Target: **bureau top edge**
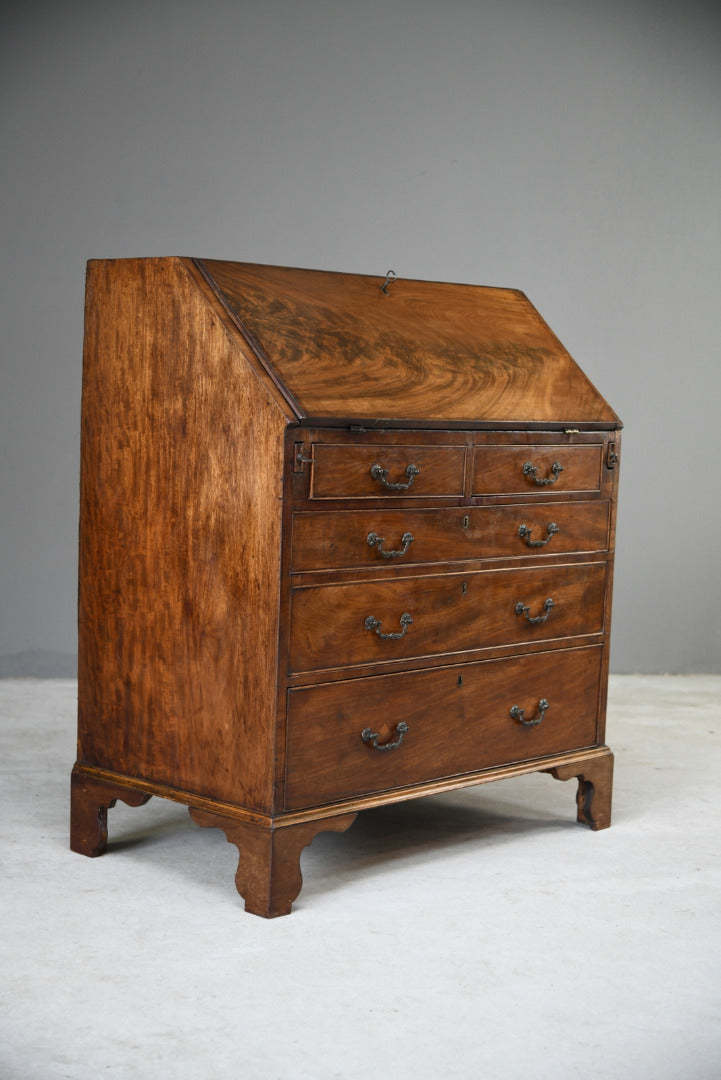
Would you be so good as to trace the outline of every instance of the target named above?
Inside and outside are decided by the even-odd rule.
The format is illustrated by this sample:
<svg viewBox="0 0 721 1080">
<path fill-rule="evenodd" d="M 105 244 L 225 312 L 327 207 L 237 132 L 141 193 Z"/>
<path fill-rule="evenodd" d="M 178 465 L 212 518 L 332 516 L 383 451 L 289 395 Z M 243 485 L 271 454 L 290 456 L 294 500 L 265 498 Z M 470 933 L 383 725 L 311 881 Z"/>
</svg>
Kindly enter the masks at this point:
<svg viewBox="0 0 721 1080">
<path fill-rule="evenodd" d="M 451 420 L 426 418 L 411 419 L 347 417 L 304 417 L 288 422 L 288 428 L 303 429 L 347 430 L 358 433 L 392 431 L 429 431 L 530 432 L 562 434 L 602 433 L 622 430 L 624 425 L 620 419 L 610 422 L 597 422 L 566 420 L 544 421 Z"/>
</svg>

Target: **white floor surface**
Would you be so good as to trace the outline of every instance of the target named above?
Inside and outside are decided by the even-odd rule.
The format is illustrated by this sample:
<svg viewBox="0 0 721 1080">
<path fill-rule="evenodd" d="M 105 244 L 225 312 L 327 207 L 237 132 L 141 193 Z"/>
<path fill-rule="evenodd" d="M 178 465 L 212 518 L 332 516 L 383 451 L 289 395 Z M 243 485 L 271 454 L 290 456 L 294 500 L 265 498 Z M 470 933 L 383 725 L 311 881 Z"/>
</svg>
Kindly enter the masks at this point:
<svg viewBox="0 0 721 1080">
<path fill-rule="evenodd" d="M 76 683 L 66 680 L 0 680 L 0 740 L 2 968 L 0 972 L 0 1079 L 5 1080 L 366 1080 L 522 1080 L 720 1080 L 721 1070 L 721 677 L 616 676 L 611 681 L 607 741 L 616 754 L 613 827 L 596 834 L 575 823 L 575 785 L 537 774 L 362 814 L 346 834 L 321 834 L 302 856 L 304 886 L 291 916 L 268 921 L 246 914 L 233 884 L 238 854 L 219 831 L 195 827 L 184 807 L 157 799 L 135 810 L 119 803 L 109 814 L 110 845 L 103 858 L 89 859 L 68 851 L 69 774 L 74 759 Z"/>
</svg>

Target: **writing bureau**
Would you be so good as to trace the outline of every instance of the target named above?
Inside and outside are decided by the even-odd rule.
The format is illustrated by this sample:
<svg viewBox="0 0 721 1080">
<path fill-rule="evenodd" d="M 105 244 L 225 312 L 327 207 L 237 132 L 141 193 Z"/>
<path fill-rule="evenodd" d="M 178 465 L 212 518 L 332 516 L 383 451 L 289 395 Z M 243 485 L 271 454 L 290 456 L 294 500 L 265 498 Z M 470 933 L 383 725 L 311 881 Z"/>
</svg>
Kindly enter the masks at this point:
<svg viewBox="0 0 721 1080">
<path fill-rule="evenodd" d="M 345 830 L 365 808 L 531 772 L 578 779 L 577 818 L 597 830 L 610 825 L 612 757 L 604 739 L 620 422 L 522 293 L 510 290 L 184 258 L 91 261 L 87 273 L 81 452 L 78 757 L 71 778 L 71 847 L 98 856 L 107 842 L 107 810 L 119 799 L 136 806 L 155 795 L 185 803 L 198 825 L 220 827 L 240 851 L 236 883 L 249 911 L 265 916 L 286 914 L 301 887 L 300 851 L 321 830 Z"/>
</svg>

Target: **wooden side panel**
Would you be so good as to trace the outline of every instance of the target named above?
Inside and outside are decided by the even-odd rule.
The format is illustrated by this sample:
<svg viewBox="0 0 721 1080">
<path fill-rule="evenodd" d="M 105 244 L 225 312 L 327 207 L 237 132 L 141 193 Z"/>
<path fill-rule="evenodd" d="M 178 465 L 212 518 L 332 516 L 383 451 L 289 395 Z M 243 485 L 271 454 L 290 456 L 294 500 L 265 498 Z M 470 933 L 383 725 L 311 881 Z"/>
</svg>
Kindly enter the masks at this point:
<svg viewBox="0 0 721 1080">
<path fill-rule="evenodd" d="M 79 761 L 256 809 L 269 811 L 273 798 L 281 530 L 284 417 L 275 396 L 243 358 L 244 344 L 228 332 L 223 311 L 183 259 L 95 261 L 88 268 L 82 422 L 79 614 Z"/>
</svg>

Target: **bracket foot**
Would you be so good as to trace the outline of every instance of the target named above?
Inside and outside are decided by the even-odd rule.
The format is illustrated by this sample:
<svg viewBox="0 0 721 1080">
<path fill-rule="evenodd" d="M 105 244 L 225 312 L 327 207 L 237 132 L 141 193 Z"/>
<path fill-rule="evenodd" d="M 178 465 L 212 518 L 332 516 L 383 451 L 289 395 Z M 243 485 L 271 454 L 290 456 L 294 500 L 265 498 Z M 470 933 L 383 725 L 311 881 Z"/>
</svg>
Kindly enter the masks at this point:
<svg viewBox="0 0 721 1080">
<path fill-rule="evenodd" d="M 107 811 L 115 805 L 118 799 L 131 806 L 143 805 L 151 798 L 150 794 L 88 776 L 83 772 L 74 767 L 71 777 L 71 802 L 70 847 L 72 851 L 91 857 L 97 857 L 105 851 L 108 838 Z"/>
<path fill-rule="evenodd" d="M 555 779 L 566 781 L 574 776 L 578 779 L 577 802 L 577 820 L 595 831 L 608 828 L 611 822 L 613 767 L 614 759 L 612 752 L 608 750 L 605 754 L 593 757 L 568 765 L 564 765 L 547 770 Z"/>
<path fill-rule="evenodd" d="M 303 849 L 322 831 L 345 831 L 353 822 L 358 814 L 352 813 L 281 827 L 268 827 L 189 807 L 191 817 L 200 826 L 221 828 L 225 833 L 227 841 L 236 845 L 239 851 L 239 863 L 236 875 L 236 888 L 245 901 L 245 911 L 268 918 L 289 914 L 293 902 L 299 894 L 302 886 L 300 858 Z"/>
</svg>

